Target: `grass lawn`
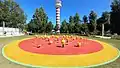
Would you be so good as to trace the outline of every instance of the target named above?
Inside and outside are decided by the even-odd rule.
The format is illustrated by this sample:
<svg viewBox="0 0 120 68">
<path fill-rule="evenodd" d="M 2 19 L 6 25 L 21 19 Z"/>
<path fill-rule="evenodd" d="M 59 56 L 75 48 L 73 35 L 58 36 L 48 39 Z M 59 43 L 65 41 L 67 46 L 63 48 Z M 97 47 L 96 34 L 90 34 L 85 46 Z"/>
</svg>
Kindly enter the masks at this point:
<svg viewBox="0 0 120 68">
<path fill-rule="evenodd" d="M 0 53 L 0 68 L 27 68 L 21 65 L 16 64 L 9 61 L 2 56 L 1 52 Z M 12 41 L 26 38 L 33 37 L 31 36 L 22 36 L 18 37 L 14 37 L 4 38 L 0 38 L 0 52 L 1 50 L 2 52 L 2 47 L 6 44 L 7 44 Z M 109 40 L 97 38 L 88 37 L 91 39 L 95 39 L 98 40 L 109 43 L 110 44 L 116 47 L 120 50 L 120 40 L 116 40 L 112 39 Z M 96 68 L 120 68 L 120 58 L 116 60 L 116 61 L 109 64 L 97 67 L 93 67 Z"/>
</svg>

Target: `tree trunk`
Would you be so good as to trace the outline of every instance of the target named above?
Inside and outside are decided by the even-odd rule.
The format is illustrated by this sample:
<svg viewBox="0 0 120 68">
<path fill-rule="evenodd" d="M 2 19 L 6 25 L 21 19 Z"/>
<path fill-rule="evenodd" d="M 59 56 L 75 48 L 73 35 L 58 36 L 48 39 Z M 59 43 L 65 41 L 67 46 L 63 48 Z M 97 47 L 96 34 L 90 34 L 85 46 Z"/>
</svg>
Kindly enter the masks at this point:
<svg viewBox="0 0 120 68">
<path fill-rule="evenodd" d="M 104 36 L 104 24 L 102 24 L 102 36 Z"/>
<path fill-rule="evenodd" d="M 97 25 L 98 24 L 94 23 L 94 32 L 93 30 L 94 34 L 98 33 L 96 32 L 97 30 L 96 29 Z"/>
<path fill-rule="evenodd" d="M 3 36 L 5 32 L 4 28 L 5 30 L 5 22 L 3 20 Z"/>
</svg>

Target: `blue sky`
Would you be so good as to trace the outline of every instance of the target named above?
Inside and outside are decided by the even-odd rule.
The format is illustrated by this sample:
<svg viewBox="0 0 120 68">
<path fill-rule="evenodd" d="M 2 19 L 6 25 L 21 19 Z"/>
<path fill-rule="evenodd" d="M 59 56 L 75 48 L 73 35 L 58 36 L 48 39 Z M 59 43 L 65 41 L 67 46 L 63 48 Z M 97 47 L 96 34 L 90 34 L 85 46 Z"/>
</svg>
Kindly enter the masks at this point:
<svg viewBox="0 0 120 68">
<path fill-rule="evenodd" d="M 89 15 L 90 11 L 93 10 L 99 15 L 97 16 L 101 16 L 102 12 L 105 11 L 110 11 L 111 7 L 110 9 L 110 0 L 62 0 L 61 16 L 61 21 L 63 21 L 65 19 L 68 21 L 70 15 L 75 15 L 76 12 L 78 12 L 80 16 L 81 20 L 84 15 Z M 35 9 L 41 7 L 41 6 L 44 7 L 45 11 L 47 14 L 49 18 L 49 20 L 53 22 L 54 24 L 55 22 L 55 16 L 56 18 L 55 14 L 56 16 L 55 10 L 56 12 L 55 7 L 55 0 L 14 0 L 17 2 L 27 15 L 27 23 L 30 21 L 35 11 Z"/>
</svg>

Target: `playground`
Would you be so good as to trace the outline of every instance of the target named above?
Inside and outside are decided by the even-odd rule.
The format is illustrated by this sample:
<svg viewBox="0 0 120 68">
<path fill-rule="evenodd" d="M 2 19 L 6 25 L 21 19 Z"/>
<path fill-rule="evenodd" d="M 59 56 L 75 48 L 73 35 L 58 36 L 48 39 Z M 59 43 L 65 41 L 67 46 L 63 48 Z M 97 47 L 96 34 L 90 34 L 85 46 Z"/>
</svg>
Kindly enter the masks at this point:
<svg viewBox="0 0 120 68">
<path fill-rule="evenodd" d="M 15 63 L 29 67 L 65 67 L 73 67 L 71 68 L 78 67 L 82 67 L 80 68 L 87 67 L 101 67 L 99 66 L 105 67 L 103 66 L 107 67 L 109 64 L 109 66 L 115 63 L 118 64 L 120 64 L 117 62 L 120 62 L 118 58 L 119 56 L 119 49 L 118 51 L 119 45 L 116 49 L 115 47 L 112 46 L 120 44 L 116 42 L 120 42 L 118 40 L 114 40 L 114 44 L 110 44 L 112 40 L 90 39 L 89 37 L 89 39 L 85 37 L 76 36 L 70 35 L 39 35 L 37 36 L 25 36 L 17 39 L 13 37 L 13 40 L 7 44 L 2 48 L 2 52 L 3 56 L 11 62 Z M 8 42 L 7 38 L 6 41 L 7 42 Z"/>
<path fill-rule="evenodd" d="M 48 1 L 43 0 L 39 0 L 35 1 L 31 0 L 30 1 L 24 0 L 0 0 L 0 68 L 120 68 L 120 26 L 120 0 L 102 0 L 104 1 L 98 0 L 93 1 L 89 0 L 88 1 L 82 0 L 46 0 Z"/>
</svg>

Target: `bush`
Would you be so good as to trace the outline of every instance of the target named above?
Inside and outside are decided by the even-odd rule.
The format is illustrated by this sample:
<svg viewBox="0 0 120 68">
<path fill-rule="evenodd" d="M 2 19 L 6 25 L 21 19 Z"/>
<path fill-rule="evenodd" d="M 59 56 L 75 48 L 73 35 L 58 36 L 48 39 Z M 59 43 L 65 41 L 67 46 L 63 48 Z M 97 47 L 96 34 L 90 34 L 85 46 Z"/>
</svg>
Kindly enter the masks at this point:
<svg viewBox="0 0 120 68">
<path fill-rule="evenodd" d="M 112 35 L 112 39 L 115 39 L 120 40 L 120 35 Z"/>
</svg>

